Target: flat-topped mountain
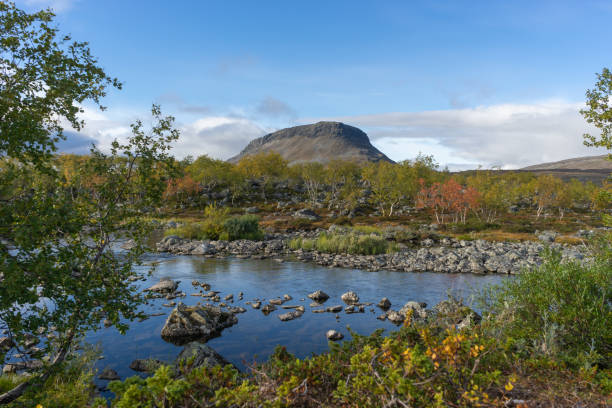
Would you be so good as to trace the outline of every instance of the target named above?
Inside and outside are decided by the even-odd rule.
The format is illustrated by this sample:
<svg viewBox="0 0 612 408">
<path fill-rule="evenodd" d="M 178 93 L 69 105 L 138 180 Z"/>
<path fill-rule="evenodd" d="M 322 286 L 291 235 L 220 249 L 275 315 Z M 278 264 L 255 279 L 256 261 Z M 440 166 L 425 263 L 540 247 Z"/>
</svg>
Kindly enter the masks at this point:
<svg viewBox="0 0 612 408">
<path fill-rule="evenodd" d="M 590 156 L 568 159 L 555 162 L 545 163 L 530 166 L 520 169 L 523 170 L 568 170 L 608 170 L 612 171 L 612 161 L 607 160 L 607 155 L 602 155 L 598 156 Z"/>
<path fill-rule="evenodd" d="M 389 158 L 372 145 L 366 133 L 355 127 L 338 122 L 318 122 L 318 123 L 287 128 L 269 134 L 251 141 L 238 155 L 227 160 L 235 163 L 245 156 L 263 152 L 277 152 L 291 164 L 303 162 L 315 162 L 326 163 L 334 159 L 339 159 L 358 162 L 376 162 L 382 160 L 392 162 Z"/>
</svg>

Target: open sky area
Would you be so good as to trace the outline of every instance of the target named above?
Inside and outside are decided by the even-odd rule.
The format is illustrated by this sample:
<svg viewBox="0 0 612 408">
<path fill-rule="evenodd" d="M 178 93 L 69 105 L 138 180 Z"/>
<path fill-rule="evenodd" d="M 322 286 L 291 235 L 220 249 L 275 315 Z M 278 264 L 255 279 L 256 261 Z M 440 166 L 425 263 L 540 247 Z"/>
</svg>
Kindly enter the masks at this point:
<svg viewBox="0 0 612 408">
<path fill-rule="evenodd" d="M 285 1 L 19 0 L 15 4 L 29 11 L 53 7 L 60 30 L 88 43 L 106 72 L 124 82 L 123 91 L 112 90 L 103 103 L 109 108 L 104 113 L 85 106 L 86 127 L 78 134 L 71 131 L 61 150 L 68 152 L 85 152 L 92 142 L 104 148 L 115 138 L 125 137 L 133 120 L 148 117 L 151 103 L 160 103 L 164 113 L 174 115 L 183 134 L 173 153 L 179 157 L 204 154 L 224 160 L 238 153 L 250 140 L 281 128 L 324 120 L 337 120 L 366 130 L 373 144 L 395 161 L 414 158 L 419 152 L 434 156 L 440 164 L 456 169 L 487 167 L 517 168 L 536 163 L 604 153 L 582 145 L 582 134 L 589 130 L 579 111 L 584 105 L 586 89 L 593 87 L 597 72 L 612 65 L 612 1 L 452 1 Z"/>
</svg>

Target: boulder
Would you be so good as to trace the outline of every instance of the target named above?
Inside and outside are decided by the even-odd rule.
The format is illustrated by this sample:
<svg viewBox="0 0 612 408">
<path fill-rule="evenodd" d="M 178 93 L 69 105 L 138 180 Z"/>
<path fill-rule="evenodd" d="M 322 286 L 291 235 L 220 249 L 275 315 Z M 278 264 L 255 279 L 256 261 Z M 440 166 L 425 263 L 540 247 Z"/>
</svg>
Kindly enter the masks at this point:
<svg viewBox="0 0 612 408">
<path fill-rule="evenodd" d="M 550 243 L 554 242 L 558 234 L 554 231 L 543 231 L 536 234 L 539 240 L 546 243 Z"/>
<path fill-rule="evenodd" d="M 425 309 L 426 303 L 421 302 L 409 301 L 400 309 L 399 313 L 406 317 L 411 311 L 413 319 L 423 319 L 427 318 L 427 312 Z"/>
<path fill-rule="evenodd" d="M 460 330 L 477 324 L 482 320 L 481 316 L 474 311 L 469 306 L 464 305 L 462 301 L 451 297 L 447 300 L 441 302 L 433 307 L 433 317 L 435 324 L 444 327 L 454 327 Z"/>
<path fill-rule="evenodd" d="M 238 320 L 234 313 L 229 312 L 215 306 L 197 306 L 189 307 L 180 302 L 167 319 L 161 333 L 163 339 L 174 344 L 180 345 L 196 339 L 205 342 L 212 338 L 219 336 L 222 330 L 237 323 Z"/>
<path fill-rule="evenodd" d="M 325 302 L 330 297 L 326 293 L 320 290 L 318 290 L 308 295 L 308 299 L 309 298 L 319 303 Z"/>
<path fill-rule="evenodd" d="M 292 310 L 292 311 L 282 314 L 278 315 L 278 318 L 282 321 L 288 321 L 293 320 L 302 316 L 303 315 L 303 311 L 299 310 Z"/>
<path fill-rule="evenodd" d="M 387 310 L 391 307 L 391 303 L 388 298 L 384 297 L 383 297 L 377 305 L 381 309 L 386 311 Z"/>
<path fill-rule="evenodd" d="M 347 304 L 354 304 L 359 302 L 359 297 L 355 292 L 351 291 L 344 293 L 341 297 L 342 300 Z"/>
<path fill-rule="evenodd" d="M 312 221 L 316 221 L 320 219 L 321 217 L 316 214 L 313 210 L 304 208 L 299 210 L 294 213 L 294 217 L 300 218 L 304 218 L 308 219 Z"/>
<path fill-rule="evenodd" d="M 389 310 L 386 314 L 387 319 L 393 323 L 397 325 L 401 324 L 405 321 L 405 316 L 402 314 L 398 312 L 393 310 Z"/>
<path fill-rule="evenodd" d="M 336 305 L 336 306 L 327 307 L 326 310 L 328 312 L 333 313 L 337 313 L 342 311 L 343 309 L 344 308 L 340 305 Z"/>
<path fill-rule="evenodd" d="M 329 330 L 326 332 L 326 336 L 328 340 L 336 341 L 339 340 L 343 339 L 343 334 L 335 330 Z"/>
<path fill-rule="evenodd" d="M 209 367 L 213 367 L 218 365 L 223 366 L 230 364 L 229 362 L 208 345 L 197 342 L 191 342 L 185 345 L 185 346 L 177 358 L 175 365 L 177 372 L 180 372 L 181 365 L 185 366 L 188 365 L 190 369 L 203 366 Z"/>
<path fill-rule="evenodd" d="M 159 282 L 148 288 L 144 290 L 146 291 L 162 293 L 170 293 L 175 292 L 178 287 L 178 282 L 172 280 L 168 278 L 162 278 Z"/>
<path fill-rule="evenodd" d="M 120 378 L 116 371 L 110 368 L 105 368 L 100 374 L 97 378 L 104 380 L 119 380 Z"/>
</svg>

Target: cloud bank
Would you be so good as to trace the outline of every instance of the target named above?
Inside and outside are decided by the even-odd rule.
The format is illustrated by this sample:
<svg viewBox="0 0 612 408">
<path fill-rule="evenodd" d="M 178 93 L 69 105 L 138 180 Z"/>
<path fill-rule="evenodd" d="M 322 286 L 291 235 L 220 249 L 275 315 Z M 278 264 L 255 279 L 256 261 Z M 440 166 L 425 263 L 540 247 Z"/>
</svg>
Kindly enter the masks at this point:
<svg viewBox="0 0 612 408">
<path fill-rule="evenodd" d="M 582 134 L 593 131 L 578 112 L 584 104 L 559 101 L 545 101 L 531 104 L 505 104 L 446 110 L 417 112 L 401 112 L 327 118 L 348 123 L 365 129 L 374 144 L 393 159 L 398 160 L 414 157 L 418 152 L 417 148 L 426 154 L 433 154 L 441 163 L 457 168 L 475 167 L 480 164 L 486 167 L 499 166 L 507 169 L 518 168 L 533 164 L 587 155 L 600 154 L 604 151 L 585 147 L 582 143 Z"/>
<path fill-rule="evenodd" d="M 603 154 L 604 150 L 585 147 L 582 143 L 582 134 L 590 130 L 579 112 L 581 104 L 562 101 L 546 101 L 532 104 L 504 104 L 434 111 L 414 112 L 400 112 L 326 118 L 300 119 L 299 123 L 310 123 L 322 120 L 337 120 L 362 128 L 368 133 L 374 145 L 396 161 L 413 158 L 420 152 L 433 155 L 442 166 L 448 165 L 451 170 L 475 168 L 481 165 L 487 168 L 498 166 L 507 169 L 520 168 L 528 165 L 588 155 Z M 255 108 L 261 115 L 252 117 L 233 115 L 213 115 L 203 112 L 176 124 L 181 131 L 181 137 L 174 147 L 173 154 L 180 159 L 188 155 L 196 157 L 203 154 L 222 159 L 226 159 L 236 154 L 251 140 L 276 129 L 263 124 L 267 116 L 286 116 L 295 113 L 292 109 L 280 101 L 267 97 Z M 148 115 L 102 113 L 86 109 L 83 115 L 87 125 L 81 133 L 68 133 L 68 140 L 61 144 L 59 150 L 86 153 L 90 144 L 94 141 L 102 150 L 107 149 L 115 138 L 123 139 L 130 133 L 129 124 L 139 116 L 144 118 Z M 292 121 L 288 118 L 286 126 L 290 126 Z"/>
</svg>

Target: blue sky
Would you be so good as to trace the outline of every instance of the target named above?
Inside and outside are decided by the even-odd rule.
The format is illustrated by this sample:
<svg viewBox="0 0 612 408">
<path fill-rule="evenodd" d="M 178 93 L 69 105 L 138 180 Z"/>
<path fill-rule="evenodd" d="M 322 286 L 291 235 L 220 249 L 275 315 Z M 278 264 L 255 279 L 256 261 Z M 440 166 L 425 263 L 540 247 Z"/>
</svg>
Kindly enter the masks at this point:
<svg viewBox="0 0 612 408">
<path fill-rule="evenodd" d="M 107 72 L 124 82 L 124 90 L 112 92 L 105 101 L 108 112 L 86 111 L 88 125 L 81 135 L 63 145 L 65 150 L 76 149 L 90 139 L 105 147 L 113 137 L 123 137 L 131 120 L 146 116 L 152 102 L 160 103 L 164 112 L 176 116 L 184 137 L 176 146 L 177 156 L 205 154 L 224 159 L 238 152 L 250 139 L 280 128 L 326 119 L 340 120 L 364 129 L 378 148 L 395 160 L 413 158 L 420 150 L 455 169 L 482 166 L 514 167 L 601 152 L 581 146 L 581 135 L 588 129 L 577 111 L 584 103 L 584 91 L 593 85 L 596 73 L 610 64 L 612 41 L 612 2 L 606 1 L 305 1 L 158 1 L 20 0 L 18 6 L 31 10 L 43 7 L 55 8 L 60 28 L 79 40 L 87 40 Z"/>
</svg>

